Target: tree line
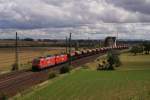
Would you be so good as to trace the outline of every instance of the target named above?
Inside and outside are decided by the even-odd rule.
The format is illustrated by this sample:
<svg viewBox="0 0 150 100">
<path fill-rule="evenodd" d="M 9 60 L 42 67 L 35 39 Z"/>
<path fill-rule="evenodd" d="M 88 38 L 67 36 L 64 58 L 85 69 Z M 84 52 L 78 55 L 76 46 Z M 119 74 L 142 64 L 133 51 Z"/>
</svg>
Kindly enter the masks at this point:
<svg viewBox="0 0 150 100">
<path fill-rule="evenodd" d="M 150 42 L 143 42 L 143 43 L 136 45 L 132 46 L 130 50 L 130 52 L 134 54 L 134 55 L 141 54 L 150 54 Z"/>
</svg>

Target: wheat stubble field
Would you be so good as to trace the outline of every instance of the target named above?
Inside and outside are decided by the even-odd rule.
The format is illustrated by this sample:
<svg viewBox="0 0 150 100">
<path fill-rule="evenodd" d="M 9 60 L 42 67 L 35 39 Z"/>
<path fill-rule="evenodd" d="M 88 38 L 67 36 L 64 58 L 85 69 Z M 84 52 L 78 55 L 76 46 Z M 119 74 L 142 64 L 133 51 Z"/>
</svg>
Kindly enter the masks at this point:
<svg viewBox="0 0 150 100">
<path fill-rule="evenodd" d="M 59 48 L 43 47 L 20 47 L 22 48 L 18 48 L 19 62 L 20 67 L 18 68 L 23 69 L 27 69 L 31 67 L 31 63 L 34 58 L 36 57 L 50 55 L 57 54 L 65 52 L 65 49 L 63 48 Z M 6 72 L 11 70 L 12 64 L 14 64 L 15 60 L 15 49 L 13 48 L 0 48 L 0 73 Z"/>
</svg>

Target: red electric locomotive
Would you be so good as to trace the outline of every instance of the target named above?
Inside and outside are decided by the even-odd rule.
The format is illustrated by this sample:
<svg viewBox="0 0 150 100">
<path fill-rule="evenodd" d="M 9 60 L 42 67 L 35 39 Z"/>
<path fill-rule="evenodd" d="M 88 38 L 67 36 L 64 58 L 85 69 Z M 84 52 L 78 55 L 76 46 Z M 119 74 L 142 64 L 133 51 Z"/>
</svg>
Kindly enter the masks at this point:
<svg viewBox="0 0 150 100">
<path fill-rule="evenodd" d="M 32 62 L 32 68 L 35 69 L 41 69 L 47 66 L 46 60 L 45 57 L 41 57 L 34 59 Z"/>
<path fill-rule="evenodd" d="M 57 64 L 57 65 L 65 62 L 68 61 L 68 57 L 67 54 L 61 54 L 63 55 L 49 56 L 45 57 L 41 57 L 37 58 L 32 61 L 32 65 L 33 69 L 43 69 L 51 67 Z"/>
</svg>

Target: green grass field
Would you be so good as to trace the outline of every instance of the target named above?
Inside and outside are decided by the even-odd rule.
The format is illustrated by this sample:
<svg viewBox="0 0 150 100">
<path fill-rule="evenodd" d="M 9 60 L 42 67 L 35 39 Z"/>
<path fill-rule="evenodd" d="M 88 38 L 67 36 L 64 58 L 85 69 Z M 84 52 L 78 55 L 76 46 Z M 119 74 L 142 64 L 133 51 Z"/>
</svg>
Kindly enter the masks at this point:
<svg viewBox="0 0 150 100">
<path fill-rule="evenodd" d="M 122 70 L 150 70 L 150 55 L 142 55 L 134 56 L 130 54 L 123 54 L 123 56 L 122 54 L 120 58 L 122 61 L 122 67 L 119 68 Z"/>
<path fill-rule="evenodd" d="M 72 100 L 150 100 L 150 55 L 145 55 L 133 56 L 129 54 L 124 54 L 120 57 L 122 61 L 123 62 L 121 67 L 116 69 L 115 71 L 99 71 L 88 69 L 80 69 L 56 78 L 52 80 L 49 80 L 48 84 L 37 89 L 25 95 L 18 98 L 20 100 Z M 89 66 L 92 67 L 96 67 L 94 66 Z M 93 65 L 95 64 L 90 64 Z"/>
</svg>

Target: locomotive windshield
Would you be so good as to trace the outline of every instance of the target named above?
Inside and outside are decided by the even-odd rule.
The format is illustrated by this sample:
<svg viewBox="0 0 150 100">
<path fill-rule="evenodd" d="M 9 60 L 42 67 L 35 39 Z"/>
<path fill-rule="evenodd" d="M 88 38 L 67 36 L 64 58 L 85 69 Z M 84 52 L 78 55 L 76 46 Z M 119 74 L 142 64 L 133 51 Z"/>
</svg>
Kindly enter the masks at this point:
<svg viewBox="0 0 150 100">
<path fill-rule="evenodd" d="M 40 61 L 40 59 L 34 59 L 33 62 L 35 64 L 39 63 Z"/>
</svg>

